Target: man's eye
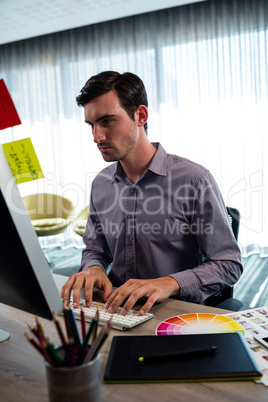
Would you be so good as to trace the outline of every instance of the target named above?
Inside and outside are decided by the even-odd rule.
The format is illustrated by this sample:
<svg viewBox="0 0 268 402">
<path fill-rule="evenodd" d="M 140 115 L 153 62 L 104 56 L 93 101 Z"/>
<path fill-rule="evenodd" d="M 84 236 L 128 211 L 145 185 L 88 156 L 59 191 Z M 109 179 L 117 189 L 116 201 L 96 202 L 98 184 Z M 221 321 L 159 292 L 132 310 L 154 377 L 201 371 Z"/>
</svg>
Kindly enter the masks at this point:
<svg viewBox="0 0 268 402">
<path fill-rule="evenodd" d="M 103 125 L 108 125 L 112 123 L 112 119 L 104 119 L 103 121 Z"/>
</svg>

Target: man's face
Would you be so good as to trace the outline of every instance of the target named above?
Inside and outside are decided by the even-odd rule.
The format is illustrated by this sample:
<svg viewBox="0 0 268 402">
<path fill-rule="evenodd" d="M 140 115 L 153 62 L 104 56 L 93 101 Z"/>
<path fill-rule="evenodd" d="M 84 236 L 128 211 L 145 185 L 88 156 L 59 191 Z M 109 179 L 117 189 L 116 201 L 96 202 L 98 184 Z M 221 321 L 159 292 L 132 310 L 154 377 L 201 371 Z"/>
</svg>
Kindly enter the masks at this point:
<svg viewBox="0 0 268 402">
<path fill-rule="evenodd" d="M 105 161 L 109 162 L 114 161 L 123 160 L 132 150 L 137 142 L 139 133 L 136 122 L 130 118 L 126 111 L 121 107 L 118 96 L 115 91 L 111 91 L 96 98 L 88 103 L 84 105 L 85 122 L 91 126 L 94 141 L 97 145 Z"/>
</svg>

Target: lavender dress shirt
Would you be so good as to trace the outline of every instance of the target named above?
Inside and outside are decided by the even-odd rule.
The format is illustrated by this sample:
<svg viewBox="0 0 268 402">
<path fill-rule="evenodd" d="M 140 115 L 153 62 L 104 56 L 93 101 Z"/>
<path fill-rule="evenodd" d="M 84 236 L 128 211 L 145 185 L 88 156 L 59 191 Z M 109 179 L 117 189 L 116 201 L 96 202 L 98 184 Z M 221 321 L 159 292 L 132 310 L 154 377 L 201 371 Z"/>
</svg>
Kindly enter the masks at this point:
<svg viewBox="0 0 268 402">
<path fill-rule="evenodd" d="M 203 303 L 205 299 L 223 287 L 234 285 L 242 273 L 242 266 L 240 260 L 240 251 L 231 229 L 226 210 L 219 188 L 209 171 L 202 166 L 179 156 L 168 154 L 160 144 L 153 143 L 157 151 L 148 169 L 135 184 L 127 178 L 119 161 L 111 164 L 97 175 L 92 184 L 89 216 L 83 240 L 86 246 L 83 253 L 80 271 L 92 265 L 100 265 L 106 272 L 113 285 L 117 287 L 132 278 L 148 279 L 166 276 L 172 276 L 180 285 L 179 299 L 192 302 Z"/>
</svg>

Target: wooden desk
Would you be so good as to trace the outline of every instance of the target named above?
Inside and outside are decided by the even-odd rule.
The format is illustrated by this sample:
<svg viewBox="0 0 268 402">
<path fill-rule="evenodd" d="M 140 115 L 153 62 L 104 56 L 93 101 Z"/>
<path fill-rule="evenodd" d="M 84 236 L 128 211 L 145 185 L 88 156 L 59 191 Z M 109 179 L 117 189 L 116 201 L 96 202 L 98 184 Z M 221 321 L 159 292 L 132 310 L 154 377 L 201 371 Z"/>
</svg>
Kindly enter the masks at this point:
<svg viewBox="0 0 268 402">
<path fill-rule="evenodd" d="M 34 324 L 34 316 L 16 309 L 0 304 L 0 328 L 8 331 L 11 335 L 9 340 L 0 344 L 0 400 L 6 402 L 41 402 L 48 401 L 48 396 L 44 363 L 42 358 L 27 341 L 23 335 L 27 328 L 26 323 Z M 102 401 L 134 402 L 183 401 L 226 402 L 250 401 L 267 402 L 268 398 L 268 389 L 262 384 L 258 384 L 253 381 L 232 381 L 227 382 L 172 383 L 168 384 L 102 384 Z M 169 300 L 152 308 L 152 312 L 156 314 L 155 318 L 133 329 L 123 333 L 119 331 L 112 330 L 102 350 L 101 357 L 101 377 L 102 379 L 113 335 L 153 335 L 157 325 L 166 318 L 180 314 L 196 312 L 208 312 L 227 313 L 222 310 L 173 300 Z M 47 334 L 55 344 L 59 345 L 59 339 L 53 322 L 41 319 Z"/>
</svg>

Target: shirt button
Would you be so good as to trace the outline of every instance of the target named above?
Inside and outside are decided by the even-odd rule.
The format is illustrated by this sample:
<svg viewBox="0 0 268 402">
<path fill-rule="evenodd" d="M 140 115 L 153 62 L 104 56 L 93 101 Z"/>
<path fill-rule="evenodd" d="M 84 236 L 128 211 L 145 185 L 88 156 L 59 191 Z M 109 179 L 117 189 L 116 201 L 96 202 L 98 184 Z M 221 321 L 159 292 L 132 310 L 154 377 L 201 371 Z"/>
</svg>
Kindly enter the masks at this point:
<svg viewBox="0 0 268 402">
<path fill-rule="evenodd" d="M 132 245 L 132 241 L 128 241 L 128 246 L 131 246 Z"/>
</svg>

